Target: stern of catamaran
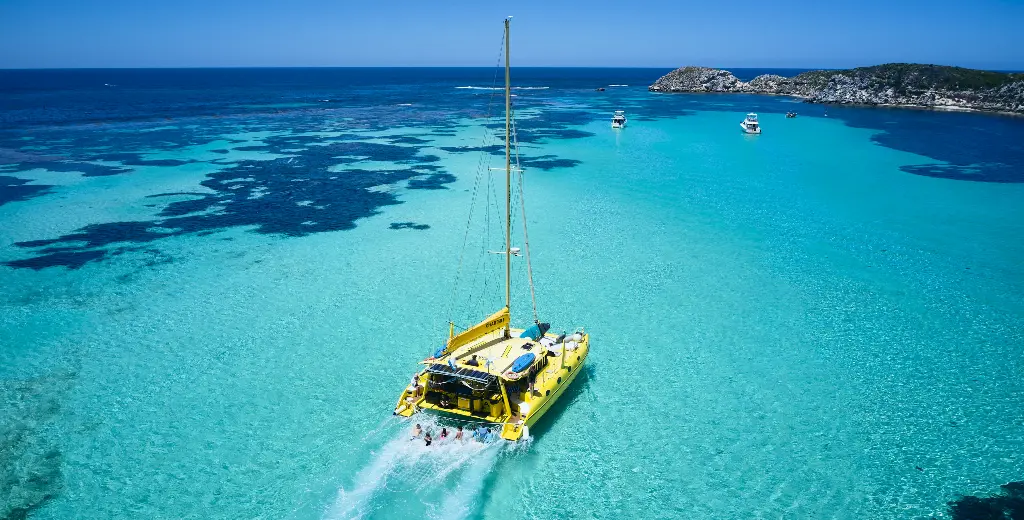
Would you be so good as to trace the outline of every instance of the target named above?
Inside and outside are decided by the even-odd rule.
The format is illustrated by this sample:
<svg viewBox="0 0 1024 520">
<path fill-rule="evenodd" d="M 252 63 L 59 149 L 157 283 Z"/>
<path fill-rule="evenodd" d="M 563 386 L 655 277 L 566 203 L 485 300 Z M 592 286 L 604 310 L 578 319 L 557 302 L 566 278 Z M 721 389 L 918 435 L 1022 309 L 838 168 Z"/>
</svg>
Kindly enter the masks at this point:
<svg viewBox="0 0 1024 520">
<path fill-rule="evenodd" d="M 441 415 L 457 422 L 488 423 L 497 426 L 501 437 L 514 442 L 528 435 L 528 428 L 546 413 L 576 377 L 589 352 L 589 335 L 581 330 L 572 335 L 547 333 L 546 323 L 542 331 L 535 326 L 525 330 L 500 328 L 496 330 L 476 329 L 481 335 L 465 343 L 453 352 L 437 351 L 434 356 L 423 361 L 425 367 L 403 391 L 394 413 L 407 418 L 421 410 Z M 493 316 L 481 324 L 494 322 Z"/>
<path fill-rule="evenodd" d="M 432 410 L 470 419 L 497 422 L 503 420 L 508 408 L 499 370 L 504 367 L 502 360 L 494 355 L 493 346 L 508 339 L 510 315 L 507 308 L 503 308 L 472 327 L 458 334 L 451 328 L 447 342 L 430 357 L 421 363 L 426 367 L 412 379 L 400 398 L 394 413 L 408 418 L 419 409 Z"/>
</svg>

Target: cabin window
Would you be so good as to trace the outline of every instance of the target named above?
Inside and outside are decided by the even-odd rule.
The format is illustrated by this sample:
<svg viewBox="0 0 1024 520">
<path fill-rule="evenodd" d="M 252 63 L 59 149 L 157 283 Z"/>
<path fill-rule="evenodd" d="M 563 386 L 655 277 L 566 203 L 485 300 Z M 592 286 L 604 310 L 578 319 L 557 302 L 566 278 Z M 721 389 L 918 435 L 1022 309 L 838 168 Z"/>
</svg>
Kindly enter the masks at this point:
<svg viewBox="0 0 1024 520">
<path fill-rule="evenodd" d="M 545 394 L 545 396 L 549 396 L 550 394 L 550 390 L 547 390 Z"/>
<path fill-rule="evenodd" d="M 562 378 L 560 376 L 557 380 L 558 383 L 561 383 L 562 382 Z"/>
</svg>

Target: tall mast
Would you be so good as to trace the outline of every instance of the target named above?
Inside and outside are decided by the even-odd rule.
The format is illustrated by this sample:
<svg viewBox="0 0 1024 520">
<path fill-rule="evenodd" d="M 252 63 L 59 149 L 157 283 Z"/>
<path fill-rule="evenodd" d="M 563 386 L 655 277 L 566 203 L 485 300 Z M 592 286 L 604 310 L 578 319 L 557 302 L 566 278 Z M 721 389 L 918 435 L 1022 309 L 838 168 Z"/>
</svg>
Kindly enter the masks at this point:
<svg viewBox="0 0 1024 520">
<path fill-rule="evenodd" d="M 510 310 L 511 300 L 511 150 L 510 146 L 511 130 L 511 92 L 509 55 L 510 35 L 509 30 L 511 21 L 507 17 L 504 22 L 505 28 L 505 90 L 506 130 L 505 140 L 506 162 L 506 282 L 506 308 Z M 505 331 L 505 337 L 511 336 L 511 321 L 510 319 Z"/>
</svg>

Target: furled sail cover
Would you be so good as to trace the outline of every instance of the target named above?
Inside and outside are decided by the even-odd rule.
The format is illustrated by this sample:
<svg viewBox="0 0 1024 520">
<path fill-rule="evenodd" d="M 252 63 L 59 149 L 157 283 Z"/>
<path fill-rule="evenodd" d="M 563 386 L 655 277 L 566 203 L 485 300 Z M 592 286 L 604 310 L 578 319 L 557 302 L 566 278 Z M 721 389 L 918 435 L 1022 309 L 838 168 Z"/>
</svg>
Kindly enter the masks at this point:
<svg viewBox="0 0 1024 520">
<path fill-rule="evenodd" d="M 534 341 L 539 340 L 550 328 L 550 323 L 537 323 L 526 329 L 520 336 L 520 338 L 528 338 Z"/>
</svg>

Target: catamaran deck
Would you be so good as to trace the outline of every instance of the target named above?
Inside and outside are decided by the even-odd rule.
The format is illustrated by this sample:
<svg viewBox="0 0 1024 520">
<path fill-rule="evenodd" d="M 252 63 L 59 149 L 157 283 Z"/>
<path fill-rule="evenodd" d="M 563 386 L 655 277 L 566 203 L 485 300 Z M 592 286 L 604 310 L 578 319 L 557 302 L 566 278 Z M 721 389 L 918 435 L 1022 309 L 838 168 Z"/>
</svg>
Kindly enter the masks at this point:
<svg viewBox="0 0 1024 520">
<path fill-rule="evenodd" d="M 502 337 L 504 330 L 499 330 L 483 336 L 479 339 L 461 347 L 451 354 L 450 359 L 457 368 L 473 370 L 495 376 L 500 376 L 508 370 L 517 357 L 529 352 L 533 352 L 539 356 L 543 354 L 544 347 L 537 342 L 526 338 L 513 337 L 506 339 Z M 512 329 L 512 335 L 517 336 L 523 331 Z M 478 365 L 469 364 L 475 354 Z M 533 346 L 529 349 L 525 348 L 528 344 Z"/>
</svg>

